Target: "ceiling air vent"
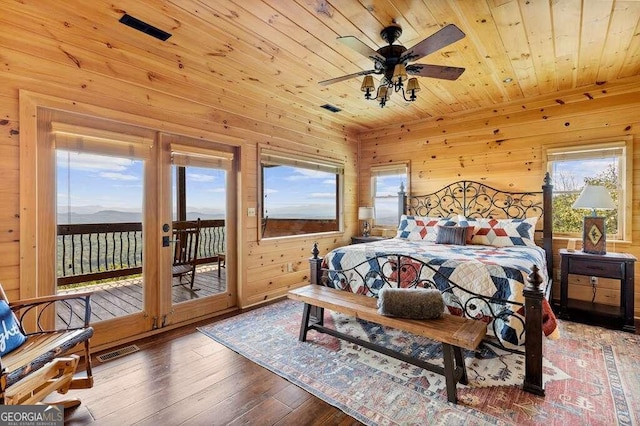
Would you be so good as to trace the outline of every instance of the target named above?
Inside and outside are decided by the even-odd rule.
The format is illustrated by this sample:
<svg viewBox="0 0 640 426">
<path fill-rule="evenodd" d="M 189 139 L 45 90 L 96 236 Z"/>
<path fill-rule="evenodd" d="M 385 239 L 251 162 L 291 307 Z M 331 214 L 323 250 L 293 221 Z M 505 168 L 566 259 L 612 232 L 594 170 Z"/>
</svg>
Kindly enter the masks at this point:
<svg viewBox="0 0 640 426">
<path fill-rule="evenodd" d="M 130 15 L 126 14 L 120 18 L 119 22 L 120 22 L 128 26 L 158 39 L 165 41 L 171 36 L 171 34 L 159 29 L 136 18 Z"/>
<path fill-rule="evenodd" d="M 322 108 L 323 108 L 334 113 L 340 112 L 341 110 L 341 109 L 335 106 L 328 104 L 321 105 L 321 107 Z"/>
</svg>

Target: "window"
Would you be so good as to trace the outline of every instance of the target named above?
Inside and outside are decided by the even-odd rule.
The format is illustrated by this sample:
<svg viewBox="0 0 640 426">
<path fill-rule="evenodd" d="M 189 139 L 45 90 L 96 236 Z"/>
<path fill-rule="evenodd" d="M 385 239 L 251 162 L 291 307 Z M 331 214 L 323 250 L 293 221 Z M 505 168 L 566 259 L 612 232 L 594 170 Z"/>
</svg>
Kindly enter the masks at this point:
<svg viewBox="0 0 640 426">
<path fill-rule="evenodd" d="M 336 162 L 266 149 L 262 149 L 260 156 L 261 182 L 261 192 L 262 198 L 260 235 L 264 238 L 336 231 L 342 230 L 342 189 L 343 165 Z"/>
<path fill-rule="evenodd" d="M 409 168 L 407 163 L 391 164 L 371 167 L 371 178 L 372 188 L 371 192 L 372 202 L 374 209 L 374 222 L 375 226 L 397 226 L 399 218 L 399 206 L 398 193 L 402 184 L 406 192 L 408 189 L 408 172 Z"/>
<path fill-rule="evenodd" d="M 618 209 L 612 210 L 597 210 L 597 214 L 605 217 L 607 234 L 610 240 L 631 240 L 631 215 L 627 212 L 630 207 L 631 173 L 630 162 L 632 158 L 630 141 L 611 142 L 547 149 L 547 169 L 551 175 L 553 186 L 553 233 L 570 237 L 578 237 L 582 235 L 583 217 L 590 214 L 582 209 L 573 209 L 572 206 L 586 184 L 601 185 L 607 188 Z"/>
</svg>

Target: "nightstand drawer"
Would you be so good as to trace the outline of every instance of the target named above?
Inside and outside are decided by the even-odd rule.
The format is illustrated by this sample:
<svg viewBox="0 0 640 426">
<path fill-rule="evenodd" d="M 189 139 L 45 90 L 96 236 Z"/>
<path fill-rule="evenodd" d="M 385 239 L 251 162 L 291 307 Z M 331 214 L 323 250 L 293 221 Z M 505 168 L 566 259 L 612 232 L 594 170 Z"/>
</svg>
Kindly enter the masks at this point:
<svg viewBox="0 0 640 426">
<path fill-rule="evenodd" d="M 619 262 L 610 262 L 594 260 L 570 258 L 569 261 L 568 273 L 581 275 L 605 277 L 613 279 L 622 279 L 624 275 L 623 273 L 624 265 Z"/>
</svg>

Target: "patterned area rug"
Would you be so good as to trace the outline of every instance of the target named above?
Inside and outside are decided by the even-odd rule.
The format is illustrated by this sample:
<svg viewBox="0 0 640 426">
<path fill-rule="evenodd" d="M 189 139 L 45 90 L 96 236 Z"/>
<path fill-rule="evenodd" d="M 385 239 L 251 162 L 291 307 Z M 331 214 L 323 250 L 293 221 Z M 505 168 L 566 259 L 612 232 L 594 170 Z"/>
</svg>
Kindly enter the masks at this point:
<svg viewBox="0 0 640 426">
<path fill-rule="evenodd" d="M 470 382 L 469 386 L 457 385 L 458 405 L 447 402 L 444 377 L 321 333 L 310 330 L 307 343 L 298 342 L 298 337 L 303 304 L 286 300 L 199 328 L 201 332 L 251 360 L 283 377 L 367 425 L 457 425 L 510 425 L 632 425 L 640 422 L 640 336 L 566 321 L 560 322 L 562 338 L 558 340 L 545 340 L 545 397 L 539 397 L 520 390 L 525 362 L 522 356 L 504 353 L 484 344 L 478 352 L 466 351 L 465 358 Z M 429 340 L 325 310 L 325 325 L 429 361 L 441 363 L 440 347 Z"/>
</svg>

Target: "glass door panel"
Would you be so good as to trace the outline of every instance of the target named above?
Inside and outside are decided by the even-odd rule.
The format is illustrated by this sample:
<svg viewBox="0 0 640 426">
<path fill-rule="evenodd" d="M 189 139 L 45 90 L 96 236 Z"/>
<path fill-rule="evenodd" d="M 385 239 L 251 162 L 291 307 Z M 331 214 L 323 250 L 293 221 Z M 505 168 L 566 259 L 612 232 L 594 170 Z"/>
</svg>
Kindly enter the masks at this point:
<svg viewBox="0 0 640 426">
<path fill-rule="evenodd" d="M 57 293 L 92 291 L 92 322 L 107 320 L 141 312 L 143 308 L 144 295 L 143 266 L 143 206 L 144 160 L 83 151 L 56 149 L 57 232 L 56 243 Z"/>
<path fill-rule="evenodd" d="M 175 304 L 226 292 L 226 258 L 225 254 L 226 232 L 226 198 L 227 172 L 223 169 L 208 167 L 173 164 L 172 171 L 173 215 L 172 219 L 174 254 L 172 269 L 172 303 Z M 191 238 L 186 230 L 196 227 L 198 232 L 197 238 Z"/>
</svg>

